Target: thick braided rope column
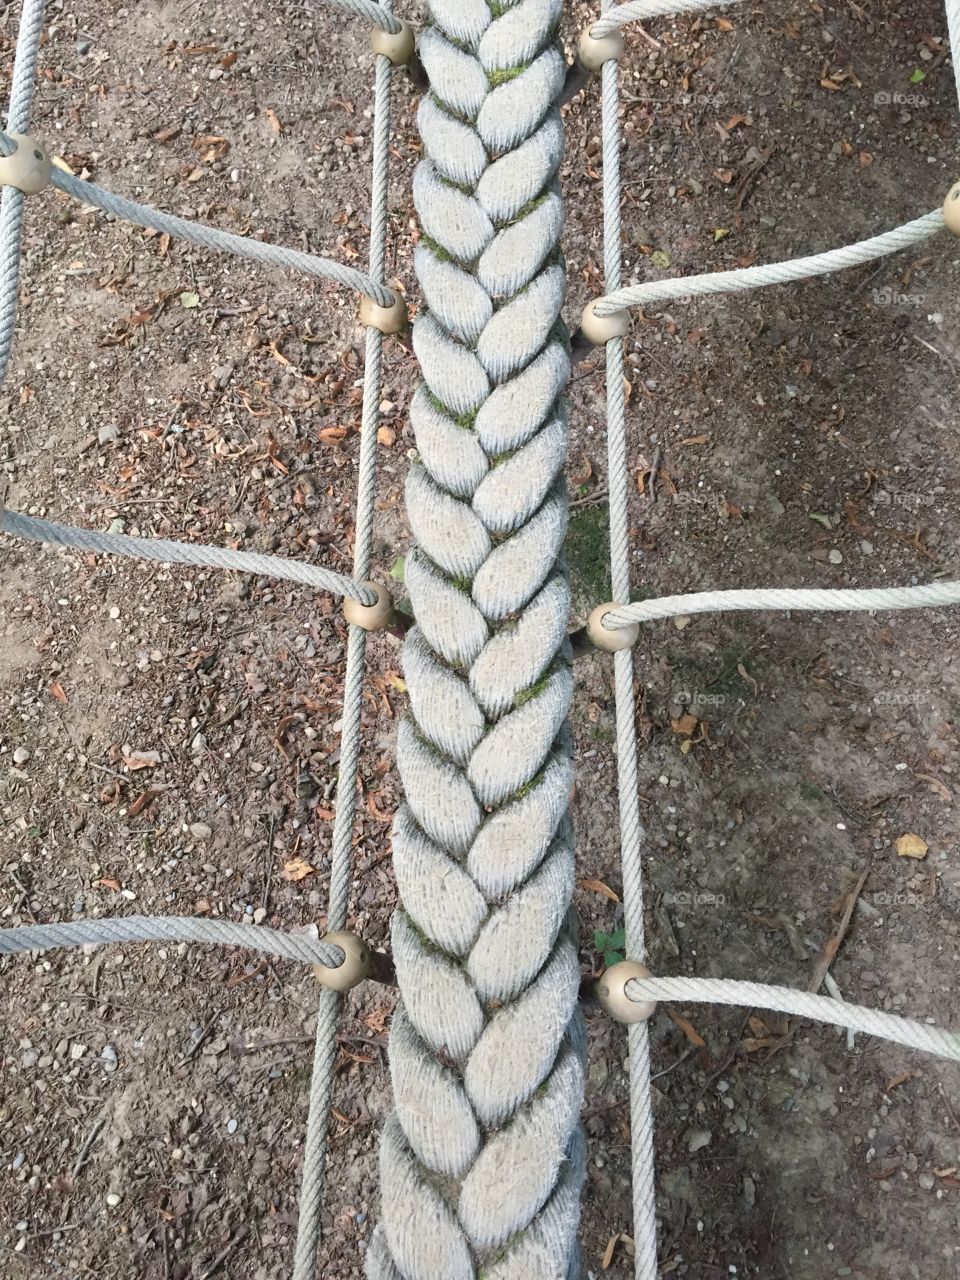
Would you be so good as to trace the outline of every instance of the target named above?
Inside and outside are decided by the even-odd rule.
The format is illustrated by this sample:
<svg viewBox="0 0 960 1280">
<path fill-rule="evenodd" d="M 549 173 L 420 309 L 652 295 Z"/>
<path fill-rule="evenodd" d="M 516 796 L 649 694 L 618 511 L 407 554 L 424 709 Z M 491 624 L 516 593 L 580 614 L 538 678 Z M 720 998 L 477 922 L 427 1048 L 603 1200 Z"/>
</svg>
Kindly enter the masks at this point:
<svg viewBox="0 0 960 1280">
<path fill-rule="evenodd" d="M 425 156 L 415 175 L 414 195 L 424 234 L 415 261 L 426 305 L 412 336 L 425 379 L 410 408 L 420 457 L 407 477 L 407 508 L 416 543 L 406 562 L 406 580 L 417 623 L 406 640 L 404 666 L 413 711 L 398 733 L 398 764 L 406 797 L 392 834 L 401 904 L 393 923 L 393 950 L 402 998 L 391 1031 L 390 1062 L 396 1111 L 387 1122 L 381 1145 L 382 1223 L 371 1245 L 367 1275 L 373 1280 L 560 1280 L 577 1273 L 576 1226 L 584 1165 L 578 1118 L 583 1089 L 584 1037 L 577 1009 L 579 971 L 570 905 L 575 862 L 567 811 L 573 778 L 566 722 L 572 684 L 565 638 L 569 609 L 568 583 L 559 559 L 566 528 L 564 387 L 569 373 L 568 340 L 560 319 L 566 280 L 558 246 L 563 214 L 555 183 L 564 140 L 555 103 L 566 69 L 555 35 L 562 1 L 433 0 L 420 54 L 431 84 L 418 116 Z"/>
</svg>

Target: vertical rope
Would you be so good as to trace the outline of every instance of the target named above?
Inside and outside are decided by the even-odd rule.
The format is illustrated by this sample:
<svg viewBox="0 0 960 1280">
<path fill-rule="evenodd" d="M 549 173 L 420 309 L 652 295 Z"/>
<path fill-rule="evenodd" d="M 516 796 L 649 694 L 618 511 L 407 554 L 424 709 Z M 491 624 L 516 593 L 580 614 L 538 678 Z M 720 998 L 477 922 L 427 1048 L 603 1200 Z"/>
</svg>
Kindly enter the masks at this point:
<svg viewBox="0 0 960 1280">
<path fill-rule="evenodd" d="M 324 989 L 320 997 L 303 1169 L 298 1231 L 292 1280 L 312 1280 L 315 1273 L 326 1158 L 340 996 Z M 341 930 L 346 926 L 356 804 L 356 786 L 360 746 L 360 726 L 367 632 L 352 624 L 348 632 L 340 758 L 332 843 L 328 930 Z M 369 578 L 374 514 L 376 439 L 381 387 L 383 334 L 373 327 L 367 328 L 360 446 L 354 560 L 354 575 L 359 581 Z M 377 283 L 383 283 L 386 241 L 392 65 L 385 56 L 376 57 L 369 274 Z"/>
<path fill-rule="evenodd" d="M 16 325 L 20 267 L 24 197 L 22 192 L 12 187 L 4 187 L 0 196 L 0 383 L 5 376 L 11 353 Z M 17 42 L 7 118 L 7 131 L 23 133 L 27 131 L 33 99 L 36 70 L 45 9 L 45 0 L 24 0 Z"/>
<path fill-rule="evenodd" d="M 642 871 L 643 830 L 639 809 L 633 650 L 627 649 L 614 653 L 615 700 L 626 954 L 642 962 L 645 952 Z M 631 1107 L 635 1268 L 636 1280 L 657 1280 L 657 1267 L 653 1125 L 650 1091 L 649 1031 L 646 1022 L 628 1028 Z M 615 339 L 606 344 L 608 470 L 612 598 L 618 602 L 630 600 L 628 481 L 623 340 Z M 605 294 L 620 287 L 622 258 L 620 201 L 621 197 L 619 98 L 619 70 L 617 60 L 609 60 L 602 67 L 602 108 Z M 605 0 L 604 11 L 610 7 L 612 0 Z"/>
</svg>

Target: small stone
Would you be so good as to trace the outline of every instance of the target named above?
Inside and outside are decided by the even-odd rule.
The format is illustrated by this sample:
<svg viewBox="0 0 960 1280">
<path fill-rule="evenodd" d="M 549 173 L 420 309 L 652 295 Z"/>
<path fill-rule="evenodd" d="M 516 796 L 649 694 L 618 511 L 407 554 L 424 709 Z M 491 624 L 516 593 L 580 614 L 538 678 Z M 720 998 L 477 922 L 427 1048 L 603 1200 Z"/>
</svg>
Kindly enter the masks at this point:
<svg viewBox="0 0 960 1280">
<path fill-rule="evenodd" d="M 267 909 L 261 906 L 255 909 L 253 913 L 253 919 L 256 924 L 262 924 L 267 916 Z"/>
<path fill-rule="evenodd" d="M 31 1049 L 24 1052 L 21 1057 L 21 1064 L 24 1068 L 29 1069 L 35 1066 L 39 1059 L 39 1055 L 36 1051 Z"/>
<path fill-rule="evenodd" d="M 114 424 L 109 424 L 102 427 L 98 432 L 98 441 L 101 446 L 116 441 L 119 436 L 119 428 Z"/>
<path fill-rule="evenodd" d="M 20 1169 L 26 1162 L 26 1154 L 20 1151 L 14 1158 L 12 1162 L 12 1169 L 15 1171 Z"/>
<path fill-rule="evenodd" d="M 116 1050 L 113 1046 L 108 1044 L 101 1050 L 100 1059 L 106 1072 L 109 1073 L 116 1071 L 118 1064 L 118 1056 Z"/>
<path fill-rule="evenodd" d="M 836 549 L 831 549 L 828 558 L 830 563 L 836 565 L 841 564 L 843 560 L 842 553 Z"/>
<path fill-rule="evenodd" d="M 112 606 L 109 611 L 109 617 L 113 620 L 119 620 L 121 612 L 119 606 Z"/>
<path fill-rule="evenodd" d="M 918 1183 L 921 1188 L 928 1191 L 933 1189 L 937 1181 L 931 1173 L 921 1173 L 918 1177 Z"/>
<path fill-rule="evenodd" d="M 197 822 L 190 825 L 190 833 L 196 840 L 207 840 L 212 836 L 213 832 L 211 827 L 206 824 Z"/>
<path fill-rule="evenodd" d="M 238 1128 L 238 1122 L 234 1119 L 229 1119 L 226 1126 L 228 1134 L 235 1134 Z"/>
<path fill-rule="evenodd" d="M 14 763 L 19 766 L 25 764 L 30 758 L 30 751 L 24 747 L 17 747 L 13 754 Z"/>
<path fill-rule="evenodd" d="M 862 540 L 860 544 L 861 552 L 865 555 L 872 555 L 874 552 L 874 544 L 868 540 Z"/>
<path fill-rule="evenodd" d="M 106 1199 L 108 1206 L 113 1207 L 117 1207 L 121 1202 L 122 1198 L 120 1194 L 113 1192 L 107 1194 Z"/>
<path fill-rule="evenodd" d="M 694 1153 L 708 1146 L 712 1140 L 712 1131 L 705 1129 L 694 1129 L 689 1132 L 686 1140 L 687 1148 L 690 1153 Z"/>
<path fill-rule="evenodd" d="M 87 1046 L 79 1042 L 74 1042 L 70 1047 L 70 1059 L 77 1062 L 83 1058 L 87 1051 Z"/>
</svg>

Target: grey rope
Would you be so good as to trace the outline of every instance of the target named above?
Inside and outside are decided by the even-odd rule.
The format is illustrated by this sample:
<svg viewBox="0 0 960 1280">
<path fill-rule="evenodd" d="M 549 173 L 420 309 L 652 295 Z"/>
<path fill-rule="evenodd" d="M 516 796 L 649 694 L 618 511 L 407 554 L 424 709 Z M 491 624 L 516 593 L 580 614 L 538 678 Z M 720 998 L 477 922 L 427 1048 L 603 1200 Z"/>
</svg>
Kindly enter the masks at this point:
<svg viewBox="0 0 960 1280">
<path fill-rule="evenodd" d="M 724 611 L 771 610 L 830 611 L 854 612 L 942 607 L 960 603 L 960 580 L 897 588 L 820 589 L 745 589 L 695 593 L 636 602 L 609 611 L 602 619 L 602 625 L 610 630 L 663 618 Z"/>
<path fill-rule="evenodd" d="M 340 1000 L 335 992 L 323 989 L 319 1004 L 302 1177 L 300 1210 L 292 1280 L 312 1280 L 316 1266 L 328 1139 L 329 1110 L 332 1094 Z M 332 844 L 328 930 L 342 930 L 347 921 L 360 742 L 360 725 L 367 632 L 352 624 L 348 631 L 340 752 Z M 374 511 L 376 487 L 376 441 L 380 399 L 383 334 L 371 326 L 367 329 L 366 343 L 353 573 L 357 579 L 368 579 L 372 560 Z M 385 56 L 375 58 L 373 161 L 369 271 L 374 282 L 384 279 L 387 230 L 391 88 L 393 67 Z"/>
<path fill-rule="evenodd" d="M 625 987 L 628 998 L 640 1002 L 655 1000 L 687 1001 L 696 1003 L 729 1004 L 766 1009 L 815 1020 L 880 1037 L 913 1048 L 960 1062 L 960 1034 L 928 1024 L 788 987 L 745 981 L 680 977 L 651 977 L 629 981 Z"/>
<path fill-rule="evenodd" d="M 633 652 L 630 648 L 614 653 L 615 708 L 624 923 L 628 953 L 642 960 L 645 953 L 642 861 L 646 835 L 640 818 Z M 635 1280 L 658 1280 L 652 1102 L 650 1087 L 650 1052 L 648 1024 L 644 1021 L 628 1028 L 631 1124 L 634 1263 Z M 623 341 L 618 338 L 606 343 L 607 442 L 612 595 L 615 600 L 630 599 L 628 479 Z M 605 289 L 613 292 L 620 286 L 622 255 L 619 87 L 618 61 L 609 59 L 602 67 L 602 120 Z"/>
<path fill-rule="evenodd" d="M 39 925 L 29 925 L 0 929 L 0 956 L 92 945 L 145 942 L 172 943 L 196 943 L 235 946 L 306 964 L 336 967 L 344 961 L 342 948 L 303 935 L 289 933 L 254 925 L 188 917 L 154 917 L 132 916 L 103 918 Z"/>
<path fill-rule="evenodd" d="M 0 193 L 0 383 L 4 378 L 12 350 L 16 324 L 19 284 L 23 216 L 25 196 L 18 188 L 5 186 Z M 13 132 L 26 133 L 29 124 L 45 9 L 45 0 L 24 0 L 21 13 L 7 116 L 7 128 Z"/>
<path fill-rule="evenodd" d="M 632 0 L 632 2 L 608 7 L 603 16 L 594 23 L 590 29 L 591 35 L 599 39 L 634 21 L 646 21 L 663 16 L 675 16 L 718 8 L 729 8 L 741 0 Z"/>
<path fill-rule="evenodd" d="M 393 854 L 400 898 L 391 936 L 402 1002 L 394 1015 L 389 1049 L 395 1113 L 387 1122 L 380 1148 L 381 1220 L 368 1253 L 367 1280 L 566 1280 L 580 1274 L 576 1234 L 585 1157 L 578 1122 L 585 1064 L 583 1027 L 577 1008 L 579 969 L 569 910 L 575 869 L 568 809 L 572 779 L 567 715 L 572 689 L 566 637 L 570 591 L 559 559 L 566 526 L 566 487 L 561 476 L 568 429 L 561 396 L 569 374 L 568 340 L 559 320 L 566 278 L 557 252 L 563 214 L 555 182 L 562 155 L 562 128 L 556 104 L 567 70 L 555 36 L 562 0 L 529 0 L 507 5 L 474 0 L 431 0 L 419 53 L 432 87 L 418 111 L 424 157 L 414 176 L 414 199 L 423 229 L 415 263 L 425 302 L 412 333 L 424 380 L 410 407 L 419 457 L 408 474 L 405 502 L 415 544 L 406 560 L 406 581 L 416 621 L 404 644 L 404 669 L 413 713 L 400 725 L 397 758 L 405 798 L 393 826 Z"/>
<path fill-rule="evenodd" d="M 41 543 L 96 553 L 116 555 L 153 562 L 185 564 L 261 575 L 299 583 L 368 605 L 375 603 L 376 595 L 368 588 L 350 578 L 319 566 L 275 556 L 157 538 L 144 538 L 101 532 L 68 526 L 8 510 L 0 504 L 0 530 L 10 535 Z"/>
<path fill-rule="evenodd" d="M 79 178 L 55 165 L 51 172 L 51 182 L 54 187 L 107 213 L 135 224 L 177 237 L 202 247 L 329 280 L 369 297 L 382 306 L 391 306 L 395 297 L 382 283 L 377 283 L 361 272 L 327 258 L 227 232 L 153 209 L 109 191 L 91 182 Z M 0 152 L 7 156 L 16 146 L 5 133 L 0 133 Z"/>
<path fill-rule="evenodd" d="M 960 102 L 960 0 L 946 0 L 946 10 L 950 45 L 958 96 L 958 102 Z"/>
<path fill-rule="evenodd" d="M 943 210 L 936 210 L 909 223 L 861 242 L 803 258 L 733 270 L 634 284 L 607 294 L 595 305 L 597 316 L 610 315 L 621 309 L 681 297 L 695 297 L 728 292 L 737 292 L 802 280 L 861 265 L 920 243 L 944 229 Z"/>
<path fill-rule="evenodd" d="M 397 34 L 401 29 L 401 24 L 389 11 L 387 5 L 376 3 L 372 0 L 325 0 L 325 2 L 364 18 L 371 23 L 392 34 Z"/>
</svg>

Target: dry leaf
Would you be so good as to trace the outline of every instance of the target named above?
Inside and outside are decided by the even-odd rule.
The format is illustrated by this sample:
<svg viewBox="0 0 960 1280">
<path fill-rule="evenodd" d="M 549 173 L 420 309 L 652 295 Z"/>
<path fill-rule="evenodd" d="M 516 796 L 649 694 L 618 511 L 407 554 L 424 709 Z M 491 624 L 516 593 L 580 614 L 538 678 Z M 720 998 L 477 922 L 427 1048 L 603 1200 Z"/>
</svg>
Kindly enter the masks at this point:
<svg viewBox="0 0 960 1280">
<path fill-rule="evenodd" d="M 67 695 L 62 685 L 59 681 L 54 681 L 50 688 L 51 695 L 59 702 L 63 703 L 67 703 L 68 699 Z"/>
<path fill-rule="evenodd" d="M 920 860 L 926 857 L 929 847 L 923 839 L 914 833 L 906 833 L 897 839 L 895 846 L 898 856 Z"/>
<path fill-rule="evenodd" d="M 316 873 L 316 869 L 303 858 L 297 857 L 285 863 L 282 873 L 284 879 L 294 883 L 299 882 Z"/>
<path fill-rule="evenodd" d="M 689 1042 L 696 1047 L 701 1048 L 705 1047 L 705 1041 L 697 1031 L 690 1021 L 668 1008 L 667 1011 L 668 1015 L 674 1023 L 684 1034 Z"/>
<path fill-rule="evenodd" d="M 671 726 L 674 733 L 689 736 L 693 734 L 697 728 L 698 720 L 696 716 L 689 712 L 676 719 L 671 721 Z"/>
<path fill-rule="evenodd" d="M 596 893 L 607 898 L 614 903 L 619 903 L 620 899 L 616 892 L 599 879 L 592 879 L 588 878 L 578 881 L 578 887 L 584 891 Z"/>
<path fill-rule="evenodd" d="M 266 117 L 273 130 L 278 137 L 283 133 L 283 126 L 276 112 L 271 108 L 267 108 L 265 112 Z"/>
<path fill-rule="evenodd" d="M 157 797 L 158 791 L 147 790 L 131 803 L 127 811 L 127 816 L 132 818 L 138 816 L 148 808 Z"/>
<path fill-rule="evenodd" d="M 123 757 L 124 763 L 131 772 L 157 767 L 161 762 L 160 752 L 155 751 L 137 751 Z"/>
</svg>

